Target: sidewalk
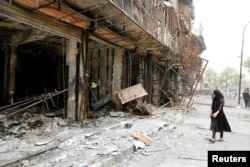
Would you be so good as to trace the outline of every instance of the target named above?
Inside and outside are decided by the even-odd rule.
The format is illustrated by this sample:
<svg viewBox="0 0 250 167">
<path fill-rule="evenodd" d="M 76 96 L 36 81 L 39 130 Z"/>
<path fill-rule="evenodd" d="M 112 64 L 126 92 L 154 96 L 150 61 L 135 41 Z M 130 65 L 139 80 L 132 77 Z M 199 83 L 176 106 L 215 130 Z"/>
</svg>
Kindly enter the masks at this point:
<svg viewBox="0 0 250 167">
<path fill-rule="evenodd" d="M 224 107 L 229 122 L 232 129 L 232 133 L 225 132 L 224 137 L 224 142 L 217 141 L 219 137 L 217 133 L 216 143 L 208 142 L 212 135 L 209 128 L 211 119 L 209 117 L 210 109 L 210 105 L 202 105 L 195 103 L 191 111 L 184 115 L 185 116 L 177 122 L 170 125 L 175 128 L 165 128 L 157 133 L 154 137 L 155 140 L 153 145 L 145 148 L 136 152 L 125 160 L 119 167 L 150 167 L 154 166 L 161 167 L 181 167 L 185 166 L 196 167 L 208 167 L 208 151 L 216 150 L 225 151 L 241 151 L 245 150 L 250 151 L 250 133 L 249 129 L 250 117 L 250 112 L 245 112 L 249 110 L 241 109 L 237 109 L 233 107 Z"/>
<path fill-rule="evenodd" d="M 148 149 L 158 149 L 162 147 L 162 143 L 169 144 L 170 150 L 167 158 L 160 159 L 161 166 L 168 165 L 172 167 L 188 164 L 194 167 L 199 167 L 204 166 L 207 162 L 207 150 L 231 150 L 250 150 L 250 133 L 248 128 L 250 120 L 250 112 L 246 112 L 246 109 L 230 107 L 224 107 L 233 132 L 226 134 L 226 141 L 218 145 L 211 145 L 208 141 L 210 134 L 209 126 L 210 122 L 208 118 L 210 107 L 208 101 L 209 97 L 197 97 L 192 110 L 183 116 L 183 111 L 174 109 L 166 108 L 159 109 L 155 111 L 153 116 L 145 118 L 135 117 L 102 117 L 85 127 L 81 127 L 75 123 L 68 126 L 57 126 L 61 120 L 57 120 L 39 132 L 31 132 L 22 138 L 12 138 L 7 136 L 0 141 L 0 166 L 19 166 L 26 167 L 30 166 L 35 167 L 53 166 L 92 167 L 108 167 L 115 166 L 135 153 L 134 146 L 145 147 Z M 153 139 L 153 144 L 148 146 L 138 144 L 138 140 L 130 135 L 136 130 Z M 148 163 L 150 167 L 150 157 L 146 158 L 143 166 Z M 168 141 L 158 135 L 169 136 Z M 171 140 L 176 144 L 173 148 L 171 145 Z M 160 152 L 155 158 L 162 156 Z M 198 102 L 207 102 L 205 105 Z M 168 134 L 162 134 L 164 130 Z M 189 157 L 195 157 L 191 161 Z M 176 133 L 168 133 L 173 131 Z"/>
<path fill-rule="evenodd" d="M 226 98 L 228 97 L 224 98 L 225 100 L 225 105 L 226 107 L 230 107 L 245 108 L 245 105 L 243 100 L 241 98 L 240 105 L 238 103 L 238 99 L 237 97 L 231 98 Z M 211 95 L 196 95 L 198 96 L 194 96 L 193 99 L 194 99 L 196 103 L 206 105 L 211 105 L 212 101 L 212 99 Z"/>
</svg>

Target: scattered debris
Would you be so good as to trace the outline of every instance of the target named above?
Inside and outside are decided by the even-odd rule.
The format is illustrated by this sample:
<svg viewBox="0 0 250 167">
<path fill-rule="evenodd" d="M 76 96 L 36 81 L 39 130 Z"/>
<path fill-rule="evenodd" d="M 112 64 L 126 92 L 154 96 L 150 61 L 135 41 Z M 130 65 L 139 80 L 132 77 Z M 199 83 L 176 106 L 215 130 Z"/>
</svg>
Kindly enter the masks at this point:
<svg viewBox="0 0 250 167">
<path fill-rule="evenodd" d="M 39 128 L 37 127 L 42 127 L 43 123 L 44 125 L 43 121 L 39 120 L 35 120 L 35 121 L 28 122 L 28 127 L 32 129 Z"/>
<path fill-rule="evenodd" d="M 151 115 L 152 115 L 152 110 L 146 101 L 145 100 L 143 104 L 143 102 L 138 100 L 136 106 L 136 107 L 142 114 Z"/>
<path fill-rule="evenodd" d="M 97 154 L 100 155 L 105 155 L 109 154 L 113 152 L 115 152 L 119 149 L 115 146 L 111 147 L 106 147 L 102 148 L 99 150 L 98 150 Z"/>
<path fill-rule="evenodd" d="M 140 153 L 143 155 L 148 156 L 149 154 L 149 152 L 145 151 Z"/>
<path fill-rule="evenodd" d="M 38 104 L 43 103 L 46 107 L 48 111 L 49 109 L 48 104 L 48 100 L 51 100 L 54 108 L 55 106 L 55 105 L 53 101 L 52 97 L 57 96 L 62 93 L 68 90 L 66 89 L 59 92 L 57 91 L 49 93 L 42 94 L 38 96 L 36 96 L 26 99 L 23 100 L 10 105 L 6 106 L 0 108 L 0 113 L 4 113 L 5 115 L 0 117 L 0 120 L 6 119 L 7 118 L 12 117 L 17 114 L 24 111 L 28 111 L 26 110 Z"/>
<path fill-rule="evenodd" d="M 35 143 L 35 146 L 39 146 L 46 145 L 52 142 L 54 139 L 49 139 L 51 140 L 42 141 L 38 141 L 40 142 Z"/>
<path fill-rule="evenodd" d="M 132 136 L 142 141 L 147 145 L 152 145 L 153 141 L 153 139 L 146 135 L 142 133 L 137 130 L 135 130 L 132 134 Z"/>
<path fill-rule="evenodd" d="M 111 96 L 107 95 L 108 96 L 105 96 L 95 103 L 91 105 L 91 109 L 94 111 L 100 110 L 102 108 L 106 105 L 109 104 L 114 104 Z"/>
<path fill-rule="evenodd" d="M 123 126 L 128 129 L 129 128 L 131 128 L 133 124 L 129 123 L 127 123 Z"/>
<path fill-rule="evenodd" d="M 1 134 L 0 138 L 7 135 L 11 135 L 17 138 L 22 137 L 26 132 L 28 130 L 36 129 L 42 127 L 44 123 L 41 119 L 40 121 L 38 117 L 37 120 L 21 120 L 17 121 L 17 120 L 8 121 L 2 124 L 0 124 Z"/>
<path fill-rule="evenodd" d="M 111 111 L 110 114 L 111 117 L 124 117 L 125 115 L 123 112 L 119 111 Z"/>
<path fill-rule="evenodd" d="M 124 105 L 125 110 L 127 110 L 127 112 L 132 113 L 137 115 L 152 116 L 153 114 L 153 110 L 152 110 L 150 105 L 145 101 L 145 102 L 140 101 L 142 100 L 134 100 L 130 102 L 129 102 Z"/>
<path fill-rule="evenodd" d="M 136 110 L 140 112 L 140 114 L 147 115 L 152 115 L 152 110 L 150 106 L 149 106 L 145 100 L 144 103 L 141 99 L 141 97 L 148 95 L 148 94 L 143 87 L 142 84 L 138 84 L 118 91 L 116 93 L 118 97 L 121 101 L 122 104 L 128 103 L 126 105 L 126 109 L 130 112 L 136 112 Z"/>
<path fill-rule="evenodd" d="M 139 140 L 134 140 L 133 143 L 135 152 L 136 151 L 139 149 L 144 148 L 145 148 L 145 143 Z"/>
<path fill-rule="evenodd" d="M 68 155 L 63 155 L 59 157 L 54 160 L 53 162 L 61 162 L 68 157 L 66 156 Z"/>
</svg>

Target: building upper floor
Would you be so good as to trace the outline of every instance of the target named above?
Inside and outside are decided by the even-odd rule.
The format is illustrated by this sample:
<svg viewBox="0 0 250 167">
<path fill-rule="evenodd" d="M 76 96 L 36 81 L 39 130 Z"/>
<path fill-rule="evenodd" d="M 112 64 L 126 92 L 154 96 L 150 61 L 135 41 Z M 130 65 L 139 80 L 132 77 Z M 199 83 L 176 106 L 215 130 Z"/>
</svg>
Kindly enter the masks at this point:
<svg viewBox="0 0 250 167">
<path fill-rule="evenodd" d="M 198 36 L 192 33 L 192 21 L 194 18 L 194 7 L 192 0 L 140 0 L 63 0 L 59 1 L 49 0 L 2 0 L 0 7 L 1 11 L 0 13 L 3 18 L 0 23 L 2 32 L 4 32 L 9 33 L 9 37 L 13 37 L 13 33 L 23 30 L 23 27 L 17 25 L 13 22 L 4 22 L 4 17 L 15 19 L 20 22 L 57 35 L 75 39 L 81 42 L 84 31 L 89 33 L 91 39 L 96 40 L 101 39 L 106 42 L 126 49 L 135 51 L 139 55 L 150 53 L 154 55 L 164 56 L 168 50 L 174 50 L 178 53 L 183 54 L 182 50 L 191 49 L 191 36 L 195 35 L 199 44 L 204 45 L 204 41 L 201 34 Z M 31 39 L 17 41 L 12 38 L 6 39 L 6 34 L 2 33 L 1 36 L 5 41 L 13 41 L 17 43 L 22 43 L 29 42 Z M 47 37 L 49 34 L 40 34 L 39 39 Z M 206 48 L 202 46 L 200 53 Z M 5 30 L 11 28 L 12 31 Z M 33 41 L 37 38 L 32 38 Z"/>
</svg>

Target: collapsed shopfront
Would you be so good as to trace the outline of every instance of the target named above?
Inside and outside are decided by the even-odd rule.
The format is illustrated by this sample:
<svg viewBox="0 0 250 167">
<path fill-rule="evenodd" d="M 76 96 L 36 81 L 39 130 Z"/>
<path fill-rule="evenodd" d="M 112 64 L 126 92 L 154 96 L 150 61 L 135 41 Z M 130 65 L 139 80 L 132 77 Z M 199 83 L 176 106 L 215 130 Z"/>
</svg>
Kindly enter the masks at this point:
<svg viewBox="0 0 250 167">
<path fill-rule="evenodd" d="M 79 121 L 87 118 L 93 104 L 108 96 L 112 100 L 114 110 L 123 110 L 124 106 L 117 95 L 118 91 L 140 83 L 148 94 L 139 99 L 155 106 L 171 106 L 182 105 L 185 109 L 190 107 L 191 100 L 197 85 L 208 62 L 198 56 L 205 48 L 201 34 L 197 35 L 191 33 L 191 16 L 185 15 L 185 9 L 192 7 L 192 1 L 179 1 L 180 5 L 178 10 L 182 11 L 182 16 L 176 12 L 174 3 L 170 5 L 159 0 L 154 3 L 148 2 L 105 0 L 99 1 L 77 2 L 69 0 L 63 1 L 56 1 L 15 0 L 11 1 L 1 1 L 1 26 L 0 77 L 2 81 L 0 85 L 0 99 L 2 120 L 23 111 L 32 106 L 42 106 L 48 111 L 60 110 L 63 117 Z"/>
</svg>

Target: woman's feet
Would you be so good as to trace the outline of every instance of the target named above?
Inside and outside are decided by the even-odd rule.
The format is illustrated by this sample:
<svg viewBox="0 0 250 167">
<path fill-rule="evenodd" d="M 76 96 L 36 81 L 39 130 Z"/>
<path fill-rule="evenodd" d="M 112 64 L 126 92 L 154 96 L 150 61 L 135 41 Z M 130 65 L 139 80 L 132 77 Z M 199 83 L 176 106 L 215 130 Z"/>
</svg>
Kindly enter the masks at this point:
<svg viewBox="0 0 250 167">
<path fill-rule="evenodd" d="M 214 143 L 216 141 L 214 140 L 216 139 L 212 138 L 210 139 L 209 140 L 209 141 Z"/>
<path fill-rule="evenodd" d="M 222 138 L 220 138 L 219 141 L 222 142 L 225 140 Z"/>
<path fill-rule="evenodd" d="M 214 143 L 216 141 L 215 138 L 213 138 L 209 139 L 210 142 Z M 219 141 L 222 142 L 225 140 L 222 138 L 220 138 Z"/>
</svg>

